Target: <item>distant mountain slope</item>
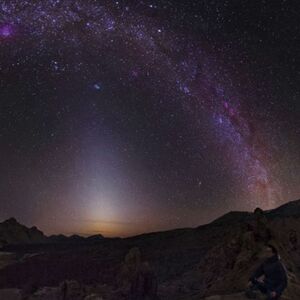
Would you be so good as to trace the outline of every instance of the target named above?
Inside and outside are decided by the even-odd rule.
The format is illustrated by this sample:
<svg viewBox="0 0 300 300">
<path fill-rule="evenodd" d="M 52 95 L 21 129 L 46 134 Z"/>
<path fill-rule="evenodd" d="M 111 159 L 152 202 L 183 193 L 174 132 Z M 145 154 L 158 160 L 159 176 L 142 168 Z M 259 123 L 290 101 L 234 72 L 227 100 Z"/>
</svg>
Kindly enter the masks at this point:
<svg viewBox="0 0 300 300">
<path fill-rule="evenodd" d="M 1 223 L 0 224 L 0 248 L 4 246 L 11 245 L 35 244 L 52 243 L 70 243 L 91 242 L 95 242 L 99 241 L 105 237 L 99 234 L 88 237 L 87 238 L 76 235 L 73 235 L 69 237 L 62 235 L 53 235 L 48 237 L 41 231 L 34 226 L 34 227 L 29 228 L 17 222 L 16 218 L 11 218 Z"/>
<path fill-rule="evenodd" d="M 15 218 L 11 218 L 1 223 L 0 224 L 0 247 L 4 245 L 11 244 L 16 244 L 39 243 L 44 242 L 46 241 L 46 237 L 43 233 L 42 231 L 38 230 L 35 226 L 31 228 L 27 228 L 27 227 L 18 223 Z"/>
<path fill-rule="evenodd" d="M 252 217 L 253 213 L 241 211 L 230 211 L 230 212 L 218 218 L 210 223 L 210 225 L 216 225 L 229 224 L 243 221 Z"/>
<path fill-rule="evenodd" d="M 275 217 L 278 216 L 283 217 L 283 216 L 287 217 L 294 216 L 299 216 L 300 218 L 300 199 L 298 200 L 291 201 L 280 206 L 267 212 L 266 213 L 267 216 Z"/>
<path fill-rule="evenodd" d="M 282 217 L 300 217 L 300 200 L 295 200 L 284 204 L 274 209 L 269 210 L 264 212 L 267 218 Z M 218 225 L 227 224 L 227 225 L 240 222 L 242 221 L 251 220 L 255 217 L 253 212 L 238 211 L 231 211 L 209 223 L 209 225 Z M 201 227 L 200 225 L 198 228 Z"/>
<path fill-rule="evenodd" d="M 0 224 L 0 247 L 4 245 L 29 244 L 32 243 L 43 243 L 50 242 L 48 243 L 81 242 L 87 242 L 85 241 L 96 242 L 104 238 L 101 234 L 90 236 L 86 238 L 78 235 L 73 235 L 69 237 L 61 234 L 59 235 L 52 235 L 48 237 L 44 235 L 42 231 L 38 230 L 35 226 L 31 228 L 27 228 L 26 226 L 19 224 L 15 218 L 11 218 Z M 254 212 L 238 211 L 231 211 L 207 224 L 197 227 L 198 229 L 213 225 L 227 225 L 253 220 L 254 216 Z M 291 201 L 274 209 L 263 212 L 267 218 L 282 217 L 300 217 L 300 200 L 294 200 L 296 201 Z M 140 238 L 146 236 L 159 235 L 163 234 L 164 236 L 167 234 L 172 235 L 176 232 L 191 230 L 193 228 L 182 228 L 161 232 L 155 232 L 143 234 L 138 236 L 128 237 L 132 239 Z"/>
</svg>

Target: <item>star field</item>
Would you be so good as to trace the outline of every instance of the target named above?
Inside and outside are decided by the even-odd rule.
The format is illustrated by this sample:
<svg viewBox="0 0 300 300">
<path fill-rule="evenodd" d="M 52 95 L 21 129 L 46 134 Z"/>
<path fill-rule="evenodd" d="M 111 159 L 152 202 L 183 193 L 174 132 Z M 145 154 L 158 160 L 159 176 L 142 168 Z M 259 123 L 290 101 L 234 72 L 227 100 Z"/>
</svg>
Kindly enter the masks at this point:
<svg viewBox="0 0 300 300">
<path fill-rule="evenodd" d="M 206 223 L 231 210 L 252 210 L 257 206 L 268 210 L 300 196 L 300 137 L 299 74 L 299 28 L 296 5 L 291 1 L 186 1 L 119 1 L 77 0 L 23 1 L 10 0 L 0 3 L 0 164 L 2 172 L 0 183 L 0 220 L 13 216 L 25 224 L 36 225 L 47 233 L 86 234 L 102 233 L 107 236 L 121 236 L 180 227 L 192 227 Z"/>
</svg>

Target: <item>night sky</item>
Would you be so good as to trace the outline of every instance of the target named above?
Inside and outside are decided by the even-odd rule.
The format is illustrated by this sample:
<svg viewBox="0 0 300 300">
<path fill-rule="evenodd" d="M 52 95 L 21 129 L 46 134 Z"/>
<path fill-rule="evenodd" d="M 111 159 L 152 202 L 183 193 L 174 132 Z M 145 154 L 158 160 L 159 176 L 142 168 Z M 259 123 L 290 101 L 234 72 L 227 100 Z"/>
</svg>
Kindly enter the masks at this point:
<svg viewBox="0 0 300 300">
<path fill-rule="evenodd" d="M 231 210 L 252 210 L 258 206 L 264 209 L 270 209 L 300 197 L 300 55 L 299 12 L 297 1 L 281 0 L 231 0 L 150 1 L 52 0 L 43 1 L 1 0 L 0 8 L 0 221 L 13 216 L 28 226 L 36 225 L 47 234 L 59 233 L 87 235 L 101 233 L 105 236 L 123 236 L 182 227 L 194 227 L 208 222 Z"/>
</svg>

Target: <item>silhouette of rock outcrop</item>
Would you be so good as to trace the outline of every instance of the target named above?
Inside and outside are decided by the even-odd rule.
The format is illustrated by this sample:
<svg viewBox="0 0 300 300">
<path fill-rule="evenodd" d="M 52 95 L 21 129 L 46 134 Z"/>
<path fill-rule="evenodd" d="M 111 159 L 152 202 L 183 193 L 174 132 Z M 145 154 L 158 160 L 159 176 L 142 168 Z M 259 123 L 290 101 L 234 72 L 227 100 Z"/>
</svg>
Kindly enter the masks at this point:
<svg viewBox="0 0 300 300">
<path fill-rule="evenodd" d="M 46 236 L 39 230 L 35 226 L 31 228 L 27 228 L 26 226 L 19 224 L 15 218 L 11 218 L 1 223 L 0 224 L 0 247 L 9 244 L 17 244 L 38 243 L 45 242 L 46 240 Z"/>
<path fill-rule="evenodd" d="M 0 248 L 9 245 L 39 244 L 48 243 L 81 243 L 90 242 L 92 243 L 101 241 L 104 237 L 100 234 L 90 236 L 86 238 L 78 235 L 73 235 L 69 237 L 61 234 L 59 235 L 52 235 L 48 237 L 41 231 L 35 226 L 29 228 L 21 224 L 14 218 L 10 218 L 1 223 L 0 224 Z"/>
<path fill-rule="evenodd" d="M 129 300 L 141 300 L 145 299 L 150 300 L 159 300 L 158 294 L 158 285 L 156 276 L 153 269 L 147 261 L 142 261 L 140 249 L 138 247 L 134 247 L 129 251 L 125 257 L 125 260 L 122 266 L 122 274 L 123 284 L 125 287 L 127 295 Z"/>
<path fill-rule="evenodd" d="M 61 283 L 61 284 L 59 288 L 59 293 L 61 297 L 62 300 L 82 300 L 86 295 L 86 291 L 85 286 L 74 280 L 68 280 Z"/>
</svg>

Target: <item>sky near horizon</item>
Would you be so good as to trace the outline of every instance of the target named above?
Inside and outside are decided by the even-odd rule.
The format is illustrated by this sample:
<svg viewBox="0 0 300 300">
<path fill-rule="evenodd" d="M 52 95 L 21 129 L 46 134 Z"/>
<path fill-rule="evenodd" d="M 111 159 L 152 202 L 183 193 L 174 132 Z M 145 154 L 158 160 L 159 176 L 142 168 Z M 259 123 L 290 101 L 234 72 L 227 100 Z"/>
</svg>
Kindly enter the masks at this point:
<svg viewBox="0 0 300 300">
<path fill-rule="evenodd" d="M 0 3 L 0 221 L 12 217 L 29 226 L 35 225 L 47 234 L 61 233 L 90 235 L 100 233 L 106 236 L 123 236 L 182 227 L 195 227 L 208 222 L 231 210 L 253 211 L 257 207 L 270 209 L 300 197 L 300 128 L 299 23 L 296 5 L 291 1 L 220 1 L 202 0 L 178 1 L 174 0 L 152 1 L 49 0 L 45 1 L 9 0 Z"/>
</svg>

